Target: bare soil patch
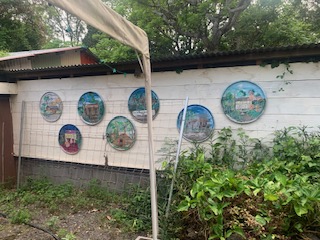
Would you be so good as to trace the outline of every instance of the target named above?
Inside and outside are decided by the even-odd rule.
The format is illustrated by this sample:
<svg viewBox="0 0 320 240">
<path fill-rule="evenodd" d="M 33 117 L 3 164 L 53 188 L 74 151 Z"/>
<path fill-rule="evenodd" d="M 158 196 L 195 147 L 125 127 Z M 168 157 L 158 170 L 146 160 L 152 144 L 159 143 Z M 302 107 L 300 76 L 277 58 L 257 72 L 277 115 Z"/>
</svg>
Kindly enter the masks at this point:
<svg viewBox="0 0 320 240">
<path fill-rule="evenodd" d="M 80 211 L 75 213 L 67 212 L 59 216 L 51 215 L 46 209 L 36 209 L 38 210 L 33 212 L 32 220 L 30 223 L 49 231 L 55 235 L 57 239 L 64 239 L 69 240 L 65 234 L 69 233 L 73 235 L 75 238 L 70 237 L 70 239 L 85 240 L 131 240 L 136 238 L 139 234 L 124 233 L 112 223 L 113 220 L 106 210 L 101 210 L 93 209 L 84 211 Z M 53 240 L 55 238 L 46 232 L 25 224 L 12 224 L 9 219 L 4 217 L 0 217 L 0 239 L 5 240 Z M 58 219 L 54 225 L 48 226 L 50 219 Z M 65 236 L 58 237 L 59 233 L 59 232 Z"/>
</svg>

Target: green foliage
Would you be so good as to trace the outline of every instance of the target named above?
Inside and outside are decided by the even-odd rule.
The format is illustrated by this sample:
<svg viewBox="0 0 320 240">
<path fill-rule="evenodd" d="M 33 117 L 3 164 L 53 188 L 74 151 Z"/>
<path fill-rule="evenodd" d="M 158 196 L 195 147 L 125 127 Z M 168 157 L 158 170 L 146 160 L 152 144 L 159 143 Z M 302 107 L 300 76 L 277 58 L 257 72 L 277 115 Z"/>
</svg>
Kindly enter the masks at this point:
<svg viewBox="0 0 320 240">
<path fill-rule="evenodd" d="M 55 216 L 53 216 L 46 222 L 46 226 L 51 230 L 56 231 L 58 229 L 59 217 Z"/>
<path fill-rule="evenodd" d="M 59 185 L 55 185 L 46 178 L 38 179 L 33 179 L 29 178 L 26 182 L 18 191 L 0 188 L 0 213 L 11 213 L 9 216 L 13 223 L 26 223 L 32 220 L 32 214 L 27 210 L 30 206 L 32 209 L 43 208 L 48 209 L 50 214 L 55 214 L 44 223 L 51 231 L 56 232 L 61 239 L 76 239 L 74 234 L 63 228 L 60 228 L 60 214 L 72 213 L 89 209 L 95 212 L 101 210 L 103 213 L 100 221 L 108 221 L 108 224 L 112 223 L 123 231 L 131 232 L 144 231 L 149 231 L 151 228 L 151 211 L 150 194 L 149 189 L 145 189 L 134 187 L 128 189 L 127 194 L 111 192 L 106 188 L 102 186 L 98 180 L 92 180 L 82 189 L 76 189 L 69 183 Z M 105 212 L 108 212 L 107 218 Z"/>
<path fill-rule="evenodd" d="M 235 25 L 233 30 L 228 33 L 222 41 L 221 47 L 225 49 L 248 49 L 266 47 L 270 47 L 313 43 L 318 41 L 319 37 L 319 31 L 314 29 L 314 25 L 316 24 L 313 19 L 319 11 L 319 5 L 314 5 L 314 10 L 303 1 L 291 1 L 273 0 L 269 1 L 259 0 L 252 3 L 244 13 L 240 16 L 239 20 Z"/>
<path fill-rule="evenodd" d="M 250 138 L 241 128 L 237 130 L 236 135 L 230 128 L 224 128 L 219 131 L 217 137 L 213 136 L 210 142 L 209 146 L 209 150 L 208 161 L 215 165 L 222 166 L 233 169 L 246 166 L 250 163 L 254 161 L 261 161 L 268 158 L 270 156 L 270 152 L 268 146 L 262 143 L 260 139 L 254 138 Z"/>
<path fill-rule="evenodd" d="M 112 1 L 106 1 L 113 9 L 133 23 L 142 28 L 147 34 L 149 39 L 150 53 L 153 58 L 166 57 L 172 55 L 190 54 L 208 52 L 214 51 L 218 49 L 221 37 L 230 30 L 241 13 L 250 4 L 249 0 L 238 1 L 240 0 L 223 1 L 211 0 L 187 2 L 183 0 L 167 1 L 162 1 L 141 0 L 137 1 L 129 0 L 114 0 Z M 110 62 L 135 59 L 134 51 L 101 33 L 90 30 L 86 36 L 84 42 L 97 56 L 106 61 Z"/>
<path fill-rule="evenodd" d="M 14 210 L 10 215 L 10 220 L 12 223 L 19 224 L 28 223 L 31 219 L 31 215 L 29 211 L 30 210 L 24 209 L 20 209 L 22 210 Z"/>
<path fill-rule="evenodd" d="M 311 132 L 305 127 L 291 127 L 275 132 L 275 137 L 273 142 L 272 153 L 256 160 L 252 158 L 244 164 L 236 164 L 236 161 L 243 161 L 245 155 L 250 155 L 254 148 L 249 143 L 250 138 L 241 129 L 237 135 L 239 139 L 234 141 L 231 129 L 223 129 L 215 140 L 210 143 L 210 154 L 205 155 L 205 148 L 198 146 L 188 155 L 185 151 L 181 156 L 177 173 L 170 217 L 175 219 L 176 226 L 167 225 L 167 232 L 180 239 L 226 239 L 236 236 L 240 239 L 295 239 L 305 233 L 312 232 L 319 235 L 318 227 L 320 223 L 319 211 L 320 201 L 320 186 L 319 173 L 320 161 L 319 156 L 320 148 L 320 134 L 315 131 Z M 169 163 L 166 170 L 168 179 L 172 177 Z M 259 149 L 260 153 L 253 156 L 262 156 L 265 150 Z"/>
<path fill-rule="evenodd" d="M 37 9 L 36 4 L 31 4 L 30 1 L 24 0 L 1 0 L 0 9 L 0 20 L 1 24 L 0 39 L 0 50 L 6 50 L 10 52 L 36 49 L 40 49 L 45 40 L 45 27 L 43 22 L 41 18 L 41 13 Z"/>
<path fill-rule="evenodd" d="M 22 200 L 21 198 L 22 203 L 27 204 L 33 203 L 36 201 L 49 206 L 53 209 L 57 208 L 57 204 L 59 204 L 59 201 L 63 201 L 69 197 L 72 196 L 74 188 L 70 183 L 67 183 L 59 185 L 55 185 L 47 179 L 46 178 L 38 180 L 33 179 L 29 179 L 25 185 L 21 189 L 19 193 L 22 195 Z"/>
<path fill-rule="evenodd" d="M 110 63 L 111 62 L 120 62 L 126 60 L 131 60 L 136 59 L 136 55 L 134 50 L 131 48 L 121 43 L 120 42 L 109 37 L 106 34 L 102 33 L 97 33 L 93 35 L 92 36 L 92 40 L 97 42 L 95 46 L 90 46 L 90 50 L 97 56 L 101 59 Z"/>
<path fill-rule="evenodd" d="M 0 50 L 0 58 L 3 57 L 8 56 L 8 52 L 3 50 Z"/>
<path fill-rule="evenodd" d="M 77 239 L 75 235 L 72 233 L 67 233 L 64 238 L 63 236 L 61 239 L 64 240 L 76 240 Z"/>
<path fill-rule="evenodd" d="M 57 43 L 60 41 L 60 47 L 69 46 L 77 46 L 81 45 L 81 41 L 86 31 L 86 24 L 82 20 L 58 7 L 54 5 L 49 5 L 45 4 L 47 5 L 42 5 L 44 14 L 42 15 L 43 19 L 46 23 L 46 31 L 48 36 L 50 40 L 43 48 L 47 48 L 53 43 Z"/>
<path fill-rule="evenodd" d="M 77 239 L 75 235 L 73 233 L 69 232 L 65 229 L 61 228 L 63 229 L 59 229 L 58 234 L 59 237 L 61 237 L 61 240 L 75 240 Z"/>
<path fill-rule="evenodd" d="M 101 183 L 97 180 L 93 179 L 95 180 L 91 180 L 88 185 L 84 191 L 85 195 L 90 198 L 91 198 L 108 202 L 112 196 L 110 192 L 105 188 L 101 186 Z"/>
<path fill-rule="evenodd" d="M 130 194 L 123 200 L 124 204 L 122 208 L 116 208 L 111 211 L 111 220 L 116 226 L 121 227 L 125 231 L 136 231 L 134 232 L 149 231 L 151 228 L 151 212 L 150 189 L 143 189 L 139 187 L 132 187 L 130 190 Z"/>
<path fill-rule="evenodd" d="M 320 35 L 319 28 L 320 5 L 315 1 L 308 1 L 294 0 L 290 1 L 278 0 L 260 0 L 256 1 L 222 0 L 176 0 L 172 1 L 162 0 L 155 1 L 149 0 L 113 0 L 105 2 L 126 18 L 144 30 L 148 34 L 151 55 L 153 59 L 166 57 L 173 55 L 195 54 L 228 50 L 237 50 L 303 44 L 318 43 Z M 83 42 L 98 56 L 102 59 L 110 62 L 136 59 L 133 51 L 98 31 L 90 29 Z"/>
</svg>

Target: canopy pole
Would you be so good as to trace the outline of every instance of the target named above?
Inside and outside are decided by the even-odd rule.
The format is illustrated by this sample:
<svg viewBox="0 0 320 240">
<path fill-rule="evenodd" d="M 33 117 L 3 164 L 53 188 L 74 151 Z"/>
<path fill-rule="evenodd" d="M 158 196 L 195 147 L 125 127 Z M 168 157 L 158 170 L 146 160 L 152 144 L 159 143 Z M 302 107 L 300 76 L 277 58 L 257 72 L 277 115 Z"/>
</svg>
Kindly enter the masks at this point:
<svg viewBox="0 0 320 240">
<path fill-rule="evenodd" d="M 135 50 L 136 55 L 141 69 L 144 74 L 144 68 L 139 55 L 137 51 Z"/>
<path fill-rule="evenodd" d="M 174 184 L 176 177 L 176 173 L 178 165 L 180 152 L 182 141 L 184 129 L 186 116 L 188 105 L 188 103 L 189 97 L 186 97 L 185 103 L 184 110 L 180 127 L 179 141 L 178 144 L 176 155 L 174 166 L 174 169 L 173 176 L 170 188 L 169 196 L 166 211 L 165 215 L 167 219 L 169 215 L 169 214 L 172 197 Z"/>
<path fill-rule="evenodd" d="M 23 134 L 23 127 L 24 119 L 25 105 L 25 101 L 22 101 L 21 108 L 21 112 L 20 127 L 20 131 L 19 148 L 18 166 L 17 173 L 17 189 L 21 188 L 20 187 L 21 164 L 21 154 L 22 150 Z"/>
<path fill-rule="evenodd" d="M 154 154 L 153 133 L 153 127 L 152 123 L 153 119 L 152 114 L 152 103 L 151 80 L 151 71 L 150 60 L 151 59 L 144 55 L 142 57 L 144 69 L 145 77 L 145 92 L 146 96 L 147 114 L 148 131 L 149 151 L 149 160 L 150 182 L 151 205 L 152 215 L 152 232 L 153 240 L 158 240 L 158 233 L 159 229 L 158 222 L 158 216 L 157 197 L 156 174 L 154 158 Z"/>
</svg>

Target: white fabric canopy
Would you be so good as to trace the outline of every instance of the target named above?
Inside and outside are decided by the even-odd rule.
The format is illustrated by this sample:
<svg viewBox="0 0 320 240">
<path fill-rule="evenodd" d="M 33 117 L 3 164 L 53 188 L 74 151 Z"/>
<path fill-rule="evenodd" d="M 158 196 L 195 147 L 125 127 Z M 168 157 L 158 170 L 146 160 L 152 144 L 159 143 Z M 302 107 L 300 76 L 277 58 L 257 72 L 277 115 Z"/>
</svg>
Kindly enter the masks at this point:
<svg viewBox="0 0 320 240">
<path fill-rule="evenodd" d="M 61 8 L 103 32 L 124 44 L 129 46 L 140 52 L 142 55 L 143 69 L 145 76 L 145 86 L 147 109 L 148 135 L 149 145 L 149 158 L 150 180 L 151 199 L 152 217 L 152 231 L 153 239 L 156 240 L 158 233 L 158 218 L 156 180 L 156 175 L 154 159 L 153 131 L 152 122 L 152 106 L 151 83 L 151 68 L 149 50 L 149 43 L 147 35 L 143 30 L 133 24 L 111 9 L 99 0 L 46 0 L 50 3 Z"/>
</svg>

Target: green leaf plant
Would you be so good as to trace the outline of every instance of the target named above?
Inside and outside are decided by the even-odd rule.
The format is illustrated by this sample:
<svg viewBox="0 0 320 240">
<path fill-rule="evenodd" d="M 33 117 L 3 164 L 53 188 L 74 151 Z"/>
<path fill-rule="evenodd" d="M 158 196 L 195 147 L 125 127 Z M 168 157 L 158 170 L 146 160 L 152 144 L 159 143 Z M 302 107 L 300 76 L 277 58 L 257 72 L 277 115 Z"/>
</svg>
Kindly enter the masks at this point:
<svg viewBox="0 0 320 240">
<path fill-rule="evenodd" d="M 256 144 L 264 145 L 255 140 L 251 140 L 241 129 L 236 135 L 239 140 L 235 141 L 233 132 L 229 128 L 223 129 L 215 139 L 210 143 L 209 148 L 198 146 L 189 153 L 184 151 L 181 155 L 176 177 L 171 216 L 176 218 L 175 225 L 166 230 L 175 233 L 175 238 L 184 239 L 295 239 L 301 239 L 311 233 L 316 236 L 320 236 L 319 228 L 320 224 L 320 159 L 319 155 L 320 149 L 320 135 L 318 131 L 311 131 L 306 127 L 291 127 L 276 132 L 272 145 L 263 159 L 259 157 L 265 149 L 259 148 L 260 154 L 251 154 L 255 150 Z M 251 155 L 257 159 L 248 158 L 244 165 L 244 155 Z"/>
</svg>

